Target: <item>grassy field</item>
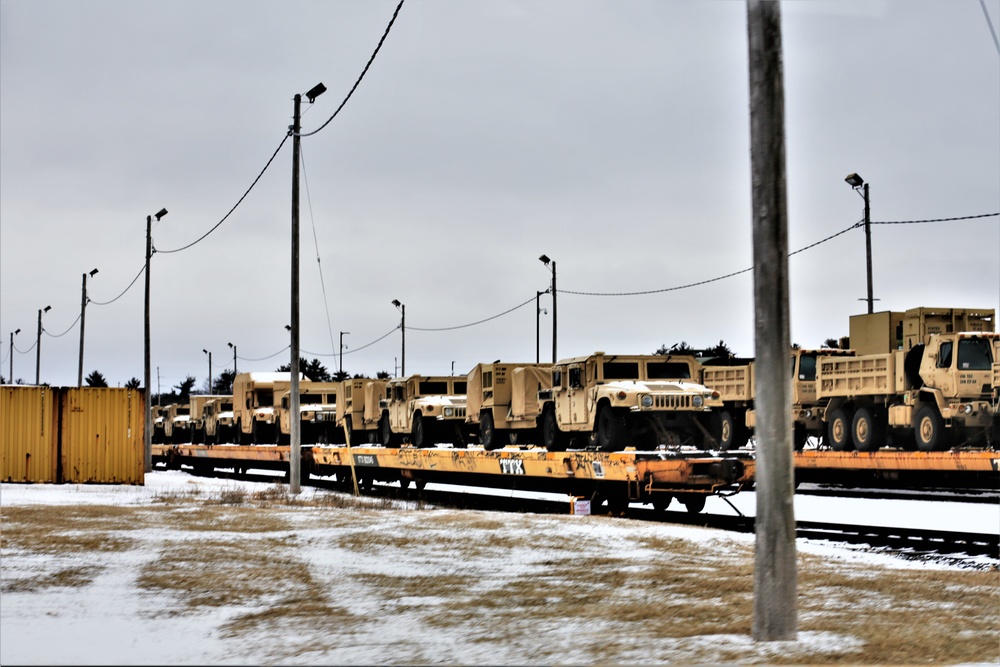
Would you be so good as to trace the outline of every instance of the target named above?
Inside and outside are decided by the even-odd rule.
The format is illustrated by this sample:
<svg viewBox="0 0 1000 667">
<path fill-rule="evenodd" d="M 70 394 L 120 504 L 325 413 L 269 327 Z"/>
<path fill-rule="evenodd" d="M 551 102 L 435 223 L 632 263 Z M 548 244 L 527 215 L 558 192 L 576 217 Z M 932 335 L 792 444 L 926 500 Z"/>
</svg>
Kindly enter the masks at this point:
<svg viewBox="0 0 1000 667">
<path fill-rule="evenodd" d="M 77 604 L 100 616 L 99 597 L 139 596 L 145 627 L 168 634 L 176 620 L 197 621 L 205 641 L 222 648 L 226 661 L 310 664 L 437 663 L 503 664 L 602 663 L 934 664 L 1000 662 L 1000 572 L 898 566 L 888 557 L 830 556 L 830 550 L 799 549 L 798 642 L 755 643 L 750 639 L 753 599 L 753 537 L 607 518 L 505 514 L 437 509 L 323 493 L 307 501 L 290 498 L 280 486 L 256 494 L 239 491 L 166 494 L 148 506 L 18 506 L 1 508 L 3 623 L 42 623 L 57 637 L 61 610 L 46 605 Z M 80 662 L 101 662 L 101 646 L 92 646 L 93 654 Z M 201 638 L 187 631 L 184 641 L 197 645 Z M 103 622 L 115 623 L 113 608 Z"/>
</svg>

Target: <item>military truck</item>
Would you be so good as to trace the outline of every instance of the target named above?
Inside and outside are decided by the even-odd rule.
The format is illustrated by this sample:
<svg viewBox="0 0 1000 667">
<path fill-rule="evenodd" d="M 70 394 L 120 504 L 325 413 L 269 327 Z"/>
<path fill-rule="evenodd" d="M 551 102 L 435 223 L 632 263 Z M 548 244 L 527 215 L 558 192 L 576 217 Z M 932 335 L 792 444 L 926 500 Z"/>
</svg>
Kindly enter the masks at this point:
<svg viewBox="0 0 1000 667">
<path fill-rule="evenodd" d="M 233 400 L 231 396 L 221 396 L 208 401 L 203 410 L 204 430 L 204 442 L 210 444 L 231 443 L 235 442 L 235 433 L 233 413 Z"/>
<path fill-rule="evenodd" d="M 162 406 L 156 405 L 158 406 L 151 406 L 151 415 L 153 431 L 151 437 L 151 442 L 155 444 L 162 444 L 166 442 L 164 431 L 164 419 L 163 414 L 164 410 Z"/>
<path fill-rule="evenodd" d="M 343 432 L 336 427 L 336 405 L 341 383 L 333 382 L 302 381 L 299 388 L 300 434 L 302 443 L 317 444 L 342 444 L 344 440 Z M 279 444 L 286 444 L 290 441 L 291 425 L 290 400 L 290 382 L 275 383 L 275 391 L 278 398 L 278 440 Z"/>
<path fill-rule="evenodd" d="M 189 411 L 190 438 L 192 443 L 205 443 L 205 421 L 204 414 L 205 408 L 210 401 L 224 397 L 221 395 L 194 395 L 190 396 Z"/>
<path fill-rule="evenodd" d="M 490 450 L 502 447 L 506 444 L 516 444 L 520 441 L 540 444 L 540 421 L 541 415 L 538 392 L 552 389 L 552 364 L 532 363 L 519 364 L 494 362 L 477 364 L 467 376 L 467 413 L 466 422 L 473 430 L 478 429 L 480 442 L 486 450 Z"/>
<path fill-rule="evenodd" d="M 385 384 L 384 397 L 378 402 L 381 413 L 378 430 L 380 443 L 387 447 L 398 447 L 404 440 L 419 448 L 432 446 L 439 442 L 450 442 L 457 447 L 465 447 L 470 439 L 469 429 L 466 425 L 466 377 L 412 375 L 407 377 L 392 379 Z"/>
<path fill-rule="evenodd" d="M 745 446 L 754 430 L 756 421 L 755 404 L 755 362 L 751 360 L 739 360 L 733 365 L 705 365 L 702 372 L 702 384 L 719 392 L 723 405 L 713 418 L 713 432 L 718 432 L 719 448 L 725 450 Z M 817 359 L 830 356 L 854 356 L 854 351 L 831 348 L 814 349 L 792 349 L 791 354 L 792 386 L 792 403 L 791 410 L 794 429 L 793 441 L 796 449 L 801 450 L 809 437 L 821 438 L 825 431 L 823 411 L 817 400 L 816 377 Z"/>
<path fill-rule="evenodd" d="M 690 445 L 700 448 L 717 447 L 719 434 L 710 433 L 713 408 L 722 408 L 719 393 L 696 382 L 701 367 L 694 357 L 686 355 L 610 355 L 600 351 L 591 355 L 563 360 L 552 367 L 552 388 L 540 391 L 543 442 L 549 450 L 562 451 L 570 445 L 598 448 L 603 451 L 616 451 L 632 445 L 640 449 L 651 449 L 660 444 L 675 447 Z"/>
<path fill-rule="evenodd" d="M 233 383 L 233 402 L 236 433 L 240 445 L 257 444 L 276 444 L 278 428 L 274 391 L 275 383 L 290 382 L 290 372 L 251 372 L 237 374 Z M 300 382 L 308 379 L 304 374 L 300 374 Z"/>
<path fill-rule="evenodd" d="M 175 404 L 168 405 L 164 408 L 163 415 L 164 441 L 168 443 L 186 443 L 191 441 L 190 404 Z"/>
<path fill-rule="evenodd" d="M 372 444 L 378 442 L 378 427 L 381 416 L 379 402 L 384 396 L 386 380 L 366 378 L 355 378 L 343 381 L 341 392 L 336 408 L 336 426 L 345 433 L 345 439 L 352 447 L 367 443 Z"/>
<path fill-rule="evenodd" d="M 913 444 L 922 451 L 942 450 L 954 446 L 989 444 L 995 439 L 995 406 L 992 402 L 995 355 L 999 335 L 994 332 L 994 312 L 990 310 L 916 308 L 905 312 L 902 318 L 902 348 L 853 357 L 821 359 L 817 375 L 819 403 L 824 406 L 828 443 L 836 450 L 874 451 L 888 442 L 907 449 Z M 953 331 L 957 327 L 974 329 L 966 332 Z"/>
</svg>

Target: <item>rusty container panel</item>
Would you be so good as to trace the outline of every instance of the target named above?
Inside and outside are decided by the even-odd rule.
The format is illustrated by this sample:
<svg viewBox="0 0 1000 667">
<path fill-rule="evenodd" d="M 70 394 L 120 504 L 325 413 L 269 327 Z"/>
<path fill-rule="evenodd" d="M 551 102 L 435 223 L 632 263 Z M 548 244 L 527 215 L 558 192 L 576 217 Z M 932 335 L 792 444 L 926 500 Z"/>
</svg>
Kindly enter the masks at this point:
<svg viewBox="0 0 1000 667">
<path fill-rule="evenodd" d="M 144 429 L 144 395 L 141 390 L 122 388 L 73 388 L 66 390 L 62 406 L 62 467 L 63 481 L 73 483 L 111 483 L 144 484 Z"/>
<path fill-rule="evenodd" d="M 0 481 L 11 482 L 54 483 L 58 481 L 58 397 L 58 391 L 49 387 L 4 385 L 0 389 Z"/>
</svg>

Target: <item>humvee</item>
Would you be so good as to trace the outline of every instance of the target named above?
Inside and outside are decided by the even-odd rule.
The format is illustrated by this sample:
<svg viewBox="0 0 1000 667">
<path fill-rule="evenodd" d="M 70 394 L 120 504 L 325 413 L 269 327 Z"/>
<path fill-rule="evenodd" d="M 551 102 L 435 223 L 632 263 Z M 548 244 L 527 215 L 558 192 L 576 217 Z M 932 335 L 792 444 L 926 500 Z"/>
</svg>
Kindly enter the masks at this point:
<svg viewBox="0 0 1000 667">
<path fill-rule="evenodd" d="M 381 444 L 388 447 L 397 447 L 405 440 L 417 447 L 428 447 L 440 442 L 450 442 L 459 447 L 465 447 L 469 439 L 469 432 L 465 424 L 466 416 L 466 377 L 414 375 L 390 380 L 385 386 L 384 397 L 378 402 L 381 413 L 378 432 Z"/>
</svg>

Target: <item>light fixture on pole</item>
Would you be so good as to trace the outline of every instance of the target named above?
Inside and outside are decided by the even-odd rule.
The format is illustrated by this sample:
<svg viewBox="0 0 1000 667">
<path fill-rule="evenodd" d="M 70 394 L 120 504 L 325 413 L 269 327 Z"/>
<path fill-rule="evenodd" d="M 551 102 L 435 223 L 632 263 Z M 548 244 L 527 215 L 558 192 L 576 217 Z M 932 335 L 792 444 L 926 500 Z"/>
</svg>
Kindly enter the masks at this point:
<svg viewBox="0 0 1000 667">
<path fill-rule="evenodd" d="M 79 363 L 78 370 L 78 387 L 82 387 L 83 375 L 84 341 L 85 323 L 85 318 L 86 306 L 89 300 L 87 296 L 86 287 L 88 273 L 83 273 L 83 279 L 82 294 L 81 315 Z M 89 276 L 92 277 L 98 273 L 98 269 L 96 268 L 89 272 Z"/>
<path fill-rule="evenodd" d="M 13 363 L 14 349 L 13 342 L 14 336 L 21 331 L 19 328 L 10 333 L 10 355 L 9 380 L 10 384 L 14 384 L 13 371 Z"/>
<path fill-rule="evenodd" d="M 208 389 L 207 394 L 213 394 L 212 379 L 212 352 L 208 351 L 207 349 L 203 349 L 203 352 L 208 355 Z"/>
<path fill-rule="evenodd" d="M 47 313 L 51 308 L 51 306 L 46 306 L 45 308 L 38 311 L 37 339 L 36 342 L 36 372 L 35 385 L 40 385 L 40 347 L 41 335 L 43 330 L 42 325 L 42 316 L 43 312 Z"/>
<path fill-rule="evenodd" d="M 557 363 L 557 300 L 556 277 L 556 262 L 543 254 L 538 259 L 551 271 L 552 277 L 550 290 L 552 295 L 553 321 L 552 348 L 552 363 Z"/>
<path fill-rule="evenodd" d="M 536 363 L 540 363 L 540 316 L 543 312 L 547 315 L 547 310 L 542 309 L 540 306 L 540 296 L 543 294 L 548 293 L 548 289 L 543 291 L 536 291 Z"/>
<path fill-rule="evenodd" d="M 343 366 L 342 359 L 344 346 L 343 341 L 343 336 L 351 334 L 348 332 L 342 331 L 338 333 L 340 333 L 339 367 L 339 373 L 342 379 L 343 375 Z"/>
<path fill-rule="evenodd" d="M 230 342 L 226 343 L 233 351 L 233 359 L 234 367 L 233 371 L 234 381 L 237 374 L 237 349 L 235 345 Z"/>
<path fill-rule="evenodd" d="M 293 99 L 293 124 L 290 129 L 293 139 L 292 192 L 291 215 L 291 274 L 290 373 L 291 378 L 290 395 L 290 414 L 297 416 L 290 420 L 289 491 L 293 494 L 300 494 L 301 446 L 301 420 L 297 417 L 300 413 L 299 361 L 300 353 L 300 338 L 299 325 L 300 321 L 299 286 L 300 275 L 299 262 L 299 191 L 301 107 L 302 95 L 297 93 Z M 310 104 L 327 89 L 320 82 L 305 94 Z"/>
<path fill-rule="evenodd" d="M 395 298 L 391 303 L 401 311 L 402 317 L 401 321 L 402 341 L 401 361 L 400 368 L 400 377 L 405 377 L 405 305 Z"/>
<path fill-rule="evenodd" d="M 867 296 L 868 308 L 868 314 L 873 313 L 873 300 L 872 259 L 869 184 L 864 181 L 857 173 L 851 173 L 844 180 L 856 191 L 863 187 L 863 193 L 859 192 L 864 200 L 864 225 L 866 241 Z"/>
<path fill-rule="evenodd" d="M 146 227 L 145 280 L 144 329 L 144 382 L 143 386 L 145 395 L 144 450 L 144 466 L 145 472 L 152 472 L 152 428 L 151 405 L 150 376 L 150 261 L 152 253 L 151 232 L 151 226 L 152 216 L 147 216 Z M 169 212 L 164 208 L 155 214 L 157 222 Z"/>
</svg>

